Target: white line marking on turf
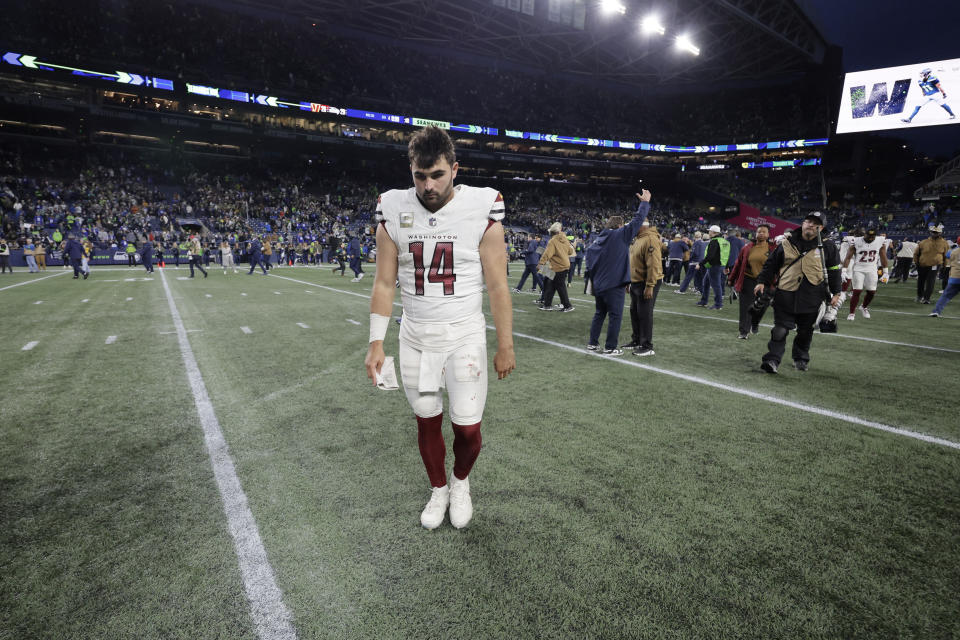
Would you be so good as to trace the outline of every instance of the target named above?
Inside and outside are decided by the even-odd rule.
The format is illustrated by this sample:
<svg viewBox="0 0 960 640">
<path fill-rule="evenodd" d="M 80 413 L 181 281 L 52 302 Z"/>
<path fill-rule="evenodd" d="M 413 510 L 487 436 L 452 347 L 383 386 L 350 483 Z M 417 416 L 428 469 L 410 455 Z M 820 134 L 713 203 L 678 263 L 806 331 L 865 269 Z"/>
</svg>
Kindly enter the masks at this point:
<svg viewBox="0 0 960 640">
<path fill-rule="evenodd" d="M 274 294 L 278 295 L 282 295 L 283 294 L 279 291 L 274 291 Z"/>
<path fill-rule="evenodd" d="M 803 411 L 817 414 L 847 422 L 960 450 L 960 443 L 864 419 L 854 416 L 792 401 L 696 377 L 627 360 L 600 356 L 608 360 L 620 362 L 627 365 L 660 373 L 693 382 L 797 409 Z M 514 332 L 514 335 L 579 353 L 600 355 L 581 348 L 563 344 L 536 337 Z M 955 350 L 919 345 L 913 345 L 882 340 L 855 336 L 840 336 L 903 346 L 954 352 Z M 314 285 L 323 289 L 369 299 L 368 295 L 338 289 L 321 285 Z M 673 312 L 666 312 L 681 315 L 688 315 L 699 318 L 713 319 L 706 316 Z M 305 284 L 311 283 L 274 275 L 275 277 Z M 488 330 L 493 330 L 494 326 L 488 325 Z M 395 302 L 394 306 L 401 306 Z"/>
<path fill-rule="evenodd" d="M 172 335 L 178 333 L 175 331 L 167 331 L 163 332 L 159 332 L 160 335 Z M 199 332 L 203 332 L 203 330 L 186 330 L 186 333 Z"/>
<path fill-rule="evenodd" d="M 347 318 L 349 319 L 345 319 L 350 323 L 359 326 L 361 323 L 353 319 Z"/>
<path fill-rule="evenodd" d="M 37 341 L 31 341 L 24 345 L 21 350 L 23 351 L 27 351 L 31 350 L 40 343 Z"/>
<path fill-rule="evenodd" d="M 81 303 L 85 303 L 89 302 L 89 299 L 85 299 L 81 300 Z"/>
<path fill-rule="evenodd" d="M 178 338 L 179 345 L 201 423 L 216 482 L 223 502 L 230 532 L 233 538 L 246 593 L 250 606 L 252 616 L 259 638 L 273 640 L 296 638 L 289 611 L 284 603 L 246 497 L 236 473 L 235 467 L 208 394 L 169 286 L 161 271 L 161 278 Z"/>
<path fill-rule="evenodd" d="M 210 294 L 205 294 L 205 297 L 210 298 L 212 298 L 212 295 Z"/>
<path fill-rule="evenodd" d="M 252 331 L 249 327 L 245 326 L 241 326 L 240 328 L 243 333 L 247 334 L 251 334 L 253 332 Z"/>
<path fill-rule="evenodd" d="M 954 349 L 886 340 L 862 336 L 847 335 L 840 333 L 834 333 L 820 334 L 818 331 L 815 335 L 880 343 L 884 344 L 937 351 L 952 353 L 960 353 L 960 349 Z M 655 308 L 653 312 L 663 314 L 676 315 L 693 318 L 731 323 L 738 323 L 738 319 L 734 319 L 690 313 Z M 592 300 L 583 299 L 571 297 L 569 300 L 593 304 Z M 766 328 L 773 328 L 771 324 L 764 323 L 759 326 Z M 534 295 L 524 292 L 520 295 Z"/>
<path fill-rule="evenodd" d="M 241 296 L 247 296 L 247 293 L 241 293 Z"/>
<path fill-rule="evenodd" d="M 42 304 L 44 302 L 41 300 L 39 300 L 34 303 L 36 305 Z"/>
<path fill-rule="evenodd" d="M 126 301 L 132 301 L 133 299 L 132 297 L 128 297 L 127 296 Z"/>
<path fill-rule="evenodd" d="M 295 323 L 300 327 L 305 329 L 309 329 L 309 326 L 304 323 L 300 322 Z"/>
<path fill-rule="evenodd" d="M 111 335 L 106 338 L 105 343 L 106 345 L 112 344 L 116 341 L 117 337 L 116 335 Z"/>
<path fill-rule="evenodd" d="M 614 358 L 581 348 L 525 334 L 514 332 L 515 336 L 574 352 L 601 357 L 607 360 L 719 389 L 745 396 L 858 425 L 960 450 L 960 443 L 937 437 L 868 420 L 819 407 L 800 403 L 770 395 L 698 377 L 644 364 L 631 360 Z M 487 330 L 494 330 L 493 325 L 487 325 Z"/>
<path fill-rule="evenodd" d="M 1 291 L 37 282 L 50 278 L 56 277 L 62 275 L 66 275 L 70 271 L 63 271 L 55 274 L 35 279 L 28 280 L 16 284 L 10 285 L 0 288 L 0 292 Z"/>
</svg>

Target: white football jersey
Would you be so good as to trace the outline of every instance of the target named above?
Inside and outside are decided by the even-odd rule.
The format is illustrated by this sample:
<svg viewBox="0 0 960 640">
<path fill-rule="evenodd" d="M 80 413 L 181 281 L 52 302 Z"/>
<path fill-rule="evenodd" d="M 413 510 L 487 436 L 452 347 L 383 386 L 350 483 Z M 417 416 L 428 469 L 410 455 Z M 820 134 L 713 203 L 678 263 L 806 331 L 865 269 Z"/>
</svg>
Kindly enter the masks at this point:
<svg viewBox="0 0 960 640">
<path fill-rule="evenodd" d="M 853 249 L 856 253 L 853 259 L 853 263 L 855 271 L 876 271 L 880 263 L 880 252 L 886 250 L 885 245 L 886 239 L 877 235 L 872 242 L 868 242 L 865 237 L 859 237 L 854 239 Z"/>
<path fill-rule="evenodd" d="M 433 214 L 421 204 L 414 188 L 387 191 L 380 196 L 377 207 L 378 217 L 398 248 L 398 275 L 404 314 L 401 335 L 409 319 L 413 325 L 428 324 L 450 325 L 476 315 L 482 320 L 482 301 L 483 279 L 479 250 L 481 239 L 490 225 L 504 218 L 503 198 L 496 189 L 457 185 L 450 202 Z"/>
</svg>

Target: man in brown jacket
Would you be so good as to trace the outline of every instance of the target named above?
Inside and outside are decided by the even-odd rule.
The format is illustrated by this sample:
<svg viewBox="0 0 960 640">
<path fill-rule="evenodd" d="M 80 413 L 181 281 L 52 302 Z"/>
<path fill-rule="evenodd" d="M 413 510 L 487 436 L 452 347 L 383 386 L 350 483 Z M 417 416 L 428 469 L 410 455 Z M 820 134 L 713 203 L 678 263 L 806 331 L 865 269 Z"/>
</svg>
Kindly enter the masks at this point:
<svg viewBox="0 0 960 640">
<path fill-rule="evenodd" d="M 949 249 L 949 245 L 945 239 L 941 237 L 942 225 L 929 225 L 930 236 L 919 243 L 914 255 L 914 259 L 918 272 L 917 295 L 916 303 L 930 304 L 930 300 L 940 268 L 946 264 L 946 254 Z"/>
<path fill-rule="evenodd" d="M 629 254 L 631 274 L 630 294 L 631 298 L 630 313 L 632 328 L 632 342 L 624 346 L 633 348 L 633 355 L 640 356 L 654 355 L 652 340 L 653 332 L 653 315 L 655 302 L 664 277 L 662 262 L 663 241 L 656 228 L 644 222 L 631 245 Z"/>
</svg>

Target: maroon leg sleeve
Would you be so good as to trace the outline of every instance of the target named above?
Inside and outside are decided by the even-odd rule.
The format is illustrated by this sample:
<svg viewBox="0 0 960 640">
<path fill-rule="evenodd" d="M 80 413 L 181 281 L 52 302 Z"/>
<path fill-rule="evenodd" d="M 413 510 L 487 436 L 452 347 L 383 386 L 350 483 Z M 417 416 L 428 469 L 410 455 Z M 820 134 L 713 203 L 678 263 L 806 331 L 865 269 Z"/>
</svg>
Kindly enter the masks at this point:
<svg viewBox="0 0 960 640">
<path fill-rule="evenodd" d="M 861 290 L 854 290 L 851 296 L 849 309 L 851 314 L 853 314 L 857 307 L 860 297 Z"/>
<path fill-rule="evenodd" d="M 876 292 L 874 291 L 867 291 L 865 297 L 862 307 L 867 308 L 871 302 Z"/>
<path fill-rule="evenodd" d="M 442 433 L 442 428 L 443 413 L 433 417 L 427 418 L 416 417 L 418 428 L 418 444 L 421 456 L 432 487 L 444 487 L 447 483 L 445 464 L 445 444 Z"/>
<path fill-rule="evenodd" d="M 480 452 L 482 446 L 481 429 L 481 422 L 470 425 L 462 425 L 452 424 L 455 436 L 453 448 L 455 453 L 454 474 L 460 480 L 467 478 Z"/>
</svg>

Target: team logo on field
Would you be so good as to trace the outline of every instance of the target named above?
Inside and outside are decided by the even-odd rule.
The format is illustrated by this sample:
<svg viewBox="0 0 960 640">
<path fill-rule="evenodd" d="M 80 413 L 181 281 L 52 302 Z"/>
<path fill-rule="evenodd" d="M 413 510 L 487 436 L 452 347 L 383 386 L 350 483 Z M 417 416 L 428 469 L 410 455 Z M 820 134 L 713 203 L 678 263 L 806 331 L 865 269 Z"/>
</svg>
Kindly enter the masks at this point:
<svg viewBox="0 0 960 640">
<path fill-rule="evenodd" d="M 400 212 L 400 226 L 403 228 L 409 228 L 413 226 L 413 219 L 414 217 L 412 212 Z"/>
</svg>

